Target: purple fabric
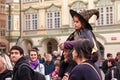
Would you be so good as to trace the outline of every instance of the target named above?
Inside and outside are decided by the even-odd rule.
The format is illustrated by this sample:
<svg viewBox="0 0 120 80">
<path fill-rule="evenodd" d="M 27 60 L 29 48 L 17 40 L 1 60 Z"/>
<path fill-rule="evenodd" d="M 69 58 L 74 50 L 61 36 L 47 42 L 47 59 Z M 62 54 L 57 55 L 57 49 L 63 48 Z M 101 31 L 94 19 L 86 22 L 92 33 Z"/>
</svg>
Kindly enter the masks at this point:
<svg viewBox="0 0 120 80">
<path fill-rule="evenodd" d="M 64 48 L 67 49 L 73 49 L 73 46 L 75 41 L 65 41 L 64 44 Z"/>
<path fill-rule="evenodd" d="M 39 64 L 39 60 L 37 59 L 38 60 L 34 61 L 29 60 L 29 64 L 32 69 L 35 69 L 38 64 Z"/>
</svg>

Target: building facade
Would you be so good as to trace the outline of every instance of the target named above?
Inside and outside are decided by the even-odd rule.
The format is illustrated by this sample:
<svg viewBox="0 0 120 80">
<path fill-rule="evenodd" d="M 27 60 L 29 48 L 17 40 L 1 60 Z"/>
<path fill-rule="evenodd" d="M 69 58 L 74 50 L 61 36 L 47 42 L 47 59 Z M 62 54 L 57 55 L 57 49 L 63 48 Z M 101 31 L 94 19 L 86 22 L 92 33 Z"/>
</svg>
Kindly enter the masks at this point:
<svg viewBox="0 0 120 80">
<path fill-rule="evenodd" d="M 9 43 L 6 37 L 6 16 L 5 11 L 5 7 L 4 3 L 5 5 L 5 0 L 0 0 L 0 52 L 8 51 L 9 47 L 8 48 L 9 44 Z"/>
<path fill-rule="evenodd" d="M 12 0 L 10 1 L 11 5 L 14 6 L 14 9 L 12 9 L 11 14 L 11 33 L 10 31 L 11 37 L 11 42 L 10 44 L 11 46 L 16 44 L 22 46 L 24 49 L 26 54 L 27 52 L 27 50 L 34 46 L 38 47 L 39 48 L 41 53 L 42 53 L 46 52 L 51 53 L 55 50 L 59 50 L 58 45 L 66 40 L 70 33 L 72 33 L 74 30 L 72 19 L 69 13 L 69 10 L 72 9 L 78 11 L 80 11 L 88 9 L 98 9 L 100 13 L 99 18 L 96 22 L 95 17 L 94 15 L 89 21 L 93 27 L 93 32 L 94 32 L 98 42 L 99 43 L 101 52 L 103 56 L 107 54 L 105 53 L 113 53 L 114 57 L 119 50 L 120 44 L 120 14 L 120 9 L 119 11 L 120 5 L 120 1 L 118 0 L 20 0 L 22 2 L 19 2 L 19 0 Z"/>
</svg>

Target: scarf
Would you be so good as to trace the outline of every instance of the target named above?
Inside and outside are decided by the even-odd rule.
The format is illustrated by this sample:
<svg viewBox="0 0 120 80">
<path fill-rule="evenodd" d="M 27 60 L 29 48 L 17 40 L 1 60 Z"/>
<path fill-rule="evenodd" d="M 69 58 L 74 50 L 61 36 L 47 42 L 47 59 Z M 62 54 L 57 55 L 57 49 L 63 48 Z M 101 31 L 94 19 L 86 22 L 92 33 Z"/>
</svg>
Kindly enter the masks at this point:
<svg viewBox="0 0 120 80">
<path fill-rule="evenodd" d="M 39 63 L 39 62 L 38 58 L 36 61 L 33 61 L 29 60 L 29 64 L 32 69 L 35 69 Z"/>
</svg>

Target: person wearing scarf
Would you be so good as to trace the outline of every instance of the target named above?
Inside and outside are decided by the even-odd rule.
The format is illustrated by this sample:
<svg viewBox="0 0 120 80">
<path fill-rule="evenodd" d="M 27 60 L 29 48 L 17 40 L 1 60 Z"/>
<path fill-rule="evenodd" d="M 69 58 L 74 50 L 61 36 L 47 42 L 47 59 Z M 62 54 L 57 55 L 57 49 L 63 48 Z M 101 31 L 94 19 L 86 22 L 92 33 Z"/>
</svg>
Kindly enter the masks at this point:
<svg viewBox="0 0 120 80">
<path fill-rule="evenodd" d="M 34 71 L 39 72 L 44 75 L 45 74 L 45 70 L 44 65 L 39 62 L 38 55 L 38 51 L 33 49 L 29 51 L 29 65 Z"/>
</svg>

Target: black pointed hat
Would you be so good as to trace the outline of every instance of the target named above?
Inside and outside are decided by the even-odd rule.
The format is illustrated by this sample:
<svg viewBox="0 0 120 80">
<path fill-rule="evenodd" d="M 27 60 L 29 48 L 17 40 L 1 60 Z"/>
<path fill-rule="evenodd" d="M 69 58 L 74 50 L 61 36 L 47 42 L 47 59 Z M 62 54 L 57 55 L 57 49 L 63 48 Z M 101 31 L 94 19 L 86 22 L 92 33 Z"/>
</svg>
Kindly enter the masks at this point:
<svg viewBox="0 0 120 80">
<path fill-rule="evenodd" d="M 79 12 L 79 13 L 71 9 L 70 12 L 71 16 L 74 17 L 74 15 L 79 15 L 80 18 L 86 22 L 88 26 L 86 26 L 86 28 L 92 30 L 92 28 L 90 24 L 88 22 L 90 18 L 94 15 L 96 15 L 98 20 L 99 16 L 99 11 L 95 9 L 86 10 Z"/>
</svg>

